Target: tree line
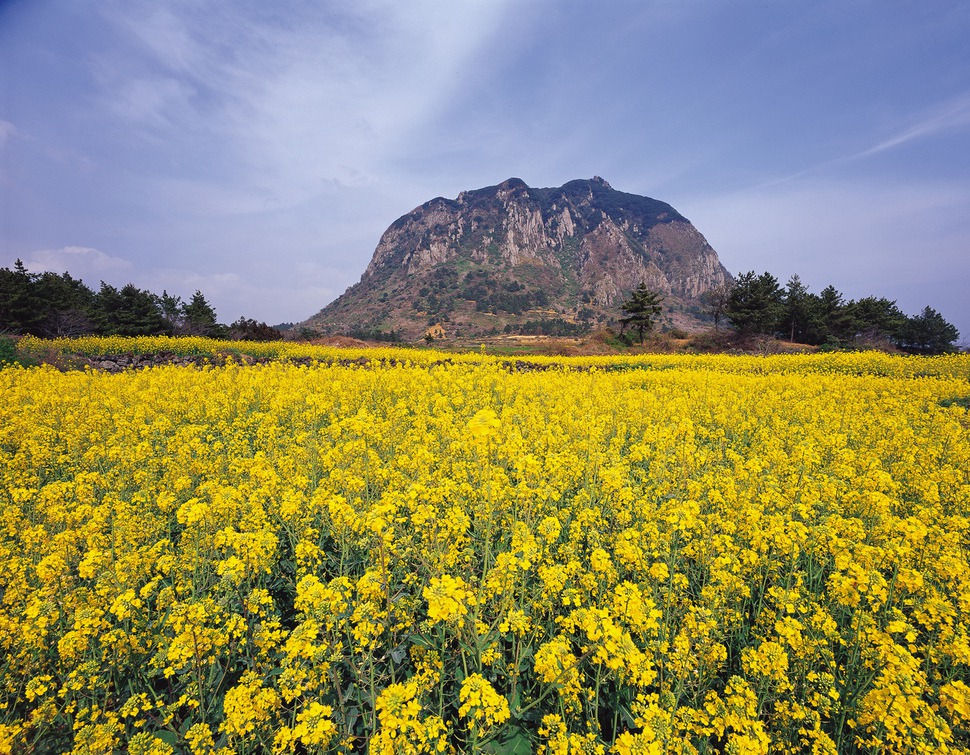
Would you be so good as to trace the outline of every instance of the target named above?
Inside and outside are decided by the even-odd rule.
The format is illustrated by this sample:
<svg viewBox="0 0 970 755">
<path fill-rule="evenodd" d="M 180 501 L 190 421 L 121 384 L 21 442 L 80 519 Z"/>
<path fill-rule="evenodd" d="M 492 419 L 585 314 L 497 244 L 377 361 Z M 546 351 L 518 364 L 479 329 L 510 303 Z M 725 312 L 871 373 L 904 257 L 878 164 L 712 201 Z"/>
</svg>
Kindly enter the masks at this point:
<svg viewBox="0 0 970 755">
<path fill-rule="evenodd" d="M 18 259 L 13 268 L 0 268 L 0 332 L 43 337 L 66 337 L 88 335 L 187 335 L 254 340 L 276 340 L 282 338 L 282 332 L 263 323 L 243 317 L 230 325 L 219 324 L 215 310 L 198 289 L 187 302 L 164 291 L 159 295 L 129 283 L 119 289 L 102 281 L 99 290 L 95 291 L 68 273 L 30 273 Z"/>
<path fill-rule="evenodd" d="M 759 274 L 752 271 L 739 275 L 733 284 L 712 289 L 702 296 L 702 300 L 717 329 L 723 319 L 729 322 L 740 337 L 768 336 L 811 345 L 838 347 L 876 346 L 890 344 L 903 351 L 920 354 L 935 354 L 953 351 L 960 332 L 929 305 L 917 316 L 907 316 L 889 299 L 872 296 L 849 301 L 831 284 L 817 294 L 811 292 L 796 273 L 783 288 L 776 277 L 767 272 Z"/>
</svg>

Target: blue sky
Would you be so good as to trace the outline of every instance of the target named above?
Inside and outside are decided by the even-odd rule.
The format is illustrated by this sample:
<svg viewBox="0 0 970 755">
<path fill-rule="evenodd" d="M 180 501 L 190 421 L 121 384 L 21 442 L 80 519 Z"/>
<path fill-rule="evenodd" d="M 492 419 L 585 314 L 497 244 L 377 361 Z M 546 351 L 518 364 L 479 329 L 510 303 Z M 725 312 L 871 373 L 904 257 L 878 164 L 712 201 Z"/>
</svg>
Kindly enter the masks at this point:
<svg viewBox="0 0 970 755">
<path fill-rule="evenodd" d="M 816 292 L 832 283 L 849 298 L 886 295 L 911 315 L 930 304 L 970 337 L 970 125 L 970 4 L 963 2 L 643 0 L 635 1 L 495 0 L 329 2 L 318 0 L 0 0 L 0 267 L 22 258 L 32 270 L 68 271 L 94 287 L 102 280 L 188 296 L 200 288 L 226 323 L 243 315 L 272 323 L 305 320 L 359 279 L 382 233 L 393 220 L 425 201 L 519 177 L 532 186 L 556 186 L 575 178 L 604 177 L 617 189 L 668 201 L 702 231 L 732 273 L 769 270 L 783 282 L 795 272 Z"/>
</svg>

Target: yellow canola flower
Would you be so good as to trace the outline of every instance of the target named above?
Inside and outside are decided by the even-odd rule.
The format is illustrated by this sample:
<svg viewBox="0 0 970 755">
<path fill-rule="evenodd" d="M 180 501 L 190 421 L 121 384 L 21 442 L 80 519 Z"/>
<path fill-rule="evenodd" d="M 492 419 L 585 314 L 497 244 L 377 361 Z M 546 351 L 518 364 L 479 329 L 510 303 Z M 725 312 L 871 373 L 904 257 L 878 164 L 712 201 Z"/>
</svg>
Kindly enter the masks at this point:
<svg viewBox="0 0 970 755">
<path fill-rule="evenodd" d="M 301 742 L 308 747 L 325 748 L 338 732 L 331 718 L 333 711 L 331 706 L 322 704 L 317 701 L 310 701 L 309 705 L 297 715 L 297 725 L 293 730 L 294 739 Z"/>
<path fill-rule="evenodd" d="M 467 425 L 467 431 L 473 441 L 480 442 L 484 442 L 497 433 L 502 423 L 493 409 L 481 409 L 469 421 Z"/>
<path fill-rule="evenodd" d="M 505 697 L 499 695 L 488 680 L 476 673 L 469 676 L 462 682 L 459 693 L 459 716 L 469 720 L 471 728 L 476 729 L 481 733 L 486 732 L 494 726 L 503 723 L 509 719 L 510 713 L 508 702 Z"/>
<path fill-rule="evenodd" d="M 422 707 L 417 699 L 417 685 L 413 683 L 399 684 L 390 684 L 378 697 L 376 705 L 380 727 L 371 743 L 370 751 L 382 755 L 417 755 L 421 753 L 441 753 L 449 751 L 447 740 L 448 729 L 438 716 L 423 713 Z"/>
<path fill-rule="evenodd" d="M 242 737 L 249 735 L 271 718 L 279 704 L 279 695 L 275 690 L 264 686 L 259 676 L 253 672 L 246 672 L 235 686 L 225 693 L 224 706 L 225 720 L 220 728 L 231 736 Z"/>
<path fill-rule="evenodd" d="M 475 604 L 475 595 L 468 590 L 465 581 L 461 578 L 445 574 L 439 577 L 432 578 L 428 586 L 424 588 L 423 595 L 428 604 L 428 616 L 432 624 L 440 622 L 450 622 L 455 621 L 467 615 L 470 606 Z"/>
<path fill-rule="evenodd" d="M 961 752 L 970 720 L 970 557 L 970 355 L 916 359 L 874 353 L 753 357 L 661 355 L 526 359 L 512 368 L 498 356 L 392 349 L 346 351 L 310 345 L 110 338 L 21 344 L 38 352 L 141 353 L 166 350 L 200 357 L 195 367 L 161 366 L 112 375 L 90 370 L 0 368 L 0 752 L 207 752 L 313 751 L 442 752 L 453 746 L 539 748 L 546 752 Z M 241 354 L 279 362 L 243 366 Z"/>
<path fill-rule="evenodd" d="M 128 752 L 132 755 L 172 755 L 175 751 L 172 746 L 158 737 L 148 732 L 142 732 L 131 738 L 128 743 Z"/>
</svg>

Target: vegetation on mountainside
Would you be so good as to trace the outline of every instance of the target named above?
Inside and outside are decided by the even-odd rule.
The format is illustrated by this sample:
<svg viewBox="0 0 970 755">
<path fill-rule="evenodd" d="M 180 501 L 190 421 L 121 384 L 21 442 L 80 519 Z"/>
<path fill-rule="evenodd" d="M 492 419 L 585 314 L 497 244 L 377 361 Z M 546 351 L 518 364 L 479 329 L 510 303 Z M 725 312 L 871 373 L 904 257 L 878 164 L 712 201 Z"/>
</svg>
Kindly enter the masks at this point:
<svg viewBox="0 0 970 755">
<path fill-rule="evenodd" d="M 707 286 L 721 284 L 730 277 L 703 236 L 670 205 L 656 200 L 614 190 L 601 178 L 569 182 L 558 188 L 531 188 L 517 178 L 495 186 L 463 192 L 454 200 L 437 197 L 394 221 L 382 236 L 360 281 L 305 323 L 323 334 L 346 333 L 351 327 L 399 333 L 404 340 L 418 341 L 432 328 L 445 330 L 448 339 L 481 337 L 502 333 L 581 332 L 604 327 L 617 327 L 619 301 L 642 280 L 665 295 L 663 322 L 672 327 L 700 327 L 698 294 Z"/>
</svg>

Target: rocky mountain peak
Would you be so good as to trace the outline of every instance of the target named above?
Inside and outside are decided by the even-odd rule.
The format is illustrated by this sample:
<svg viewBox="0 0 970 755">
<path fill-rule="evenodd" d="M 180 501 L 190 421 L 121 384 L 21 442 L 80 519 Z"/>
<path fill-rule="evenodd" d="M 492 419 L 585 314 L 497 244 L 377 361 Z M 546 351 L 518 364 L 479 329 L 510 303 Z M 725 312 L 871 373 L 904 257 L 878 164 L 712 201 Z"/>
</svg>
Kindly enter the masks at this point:
<svg viewBox="0 0 970 755">
<path fill-rule="evenodd" d="M 728 280 L 729 275 L 704 237 L 669 204 L 647 197 L 618 191 L 597 175 L 591 179 L 576 179 L 556 188 L 533 188 L 514 176 L 494 186 L 461 192 L 455 200 L 436 197 L 395 221 L 382 236 L 361 281 L 306 322 L 322 332 L 363 334 L 392 331 L 404 339 L 421 338 L 431 326 L 451 337 L 526 330 L 577 332 L 616 321 L 620 302 L 642 281 L 663 294 L 666 323 L 691 328 L 700 326 L 698 298 L 703 292 Z"/>
</svg>

